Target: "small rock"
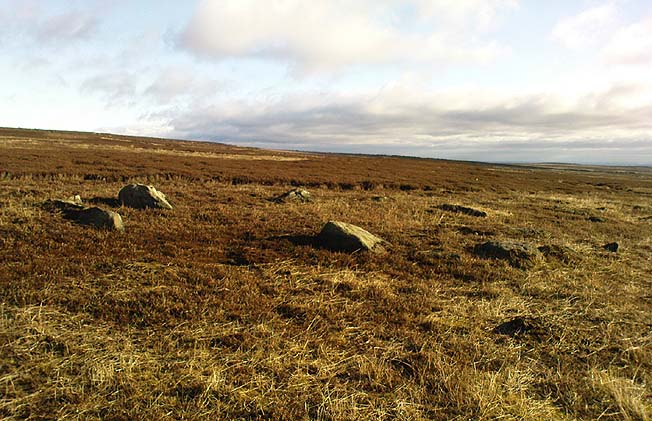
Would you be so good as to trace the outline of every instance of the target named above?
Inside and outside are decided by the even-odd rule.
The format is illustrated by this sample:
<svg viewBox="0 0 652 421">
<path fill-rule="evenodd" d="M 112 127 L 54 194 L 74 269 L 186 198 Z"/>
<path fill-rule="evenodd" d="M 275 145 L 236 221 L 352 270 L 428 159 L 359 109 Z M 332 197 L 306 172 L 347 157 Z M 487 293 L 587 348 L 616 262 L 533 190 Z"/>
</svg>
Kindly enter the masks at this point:
<svg viewBox="0 0 652 421">
<path fill-rule="evenodd" d="M 608 243 L 602 246 L 602 248 L 610 252 L 617 252 L 619 248 L 619 244 L 616 242 L 610 242 L 612 243 Z"/>
<path fill-rule="evenodd" d="M 534 325 L 523 317 L 518 317 L 514 319 L 503 323 L 502 323 L 494 328 L 492 331 L 497 334 L 499 334 L 511 336 L 515 336 L 521 334 L 526 333 L 534 329 Z"/>
<path fill-rule="evenodd" d="M 445 211 L 464 214 L 476 217 L 485 217 L 487 216 L 486 212 L 485 212 L 468 207 L 457 205 L 447 204 L 443 204 L 436 207 Z"/>
<path fill-rule="evenodd" d="M 355 225 L 337 221 L 330 221 L 324 225 L 316 240 L 317 245 L 335 251 L 353 252 L 361 250 L 364 251 L 381 252 L 385 251 L 383 245 L 386 241 Z"/>
<path fill-rule="evenodd" d="M 83 202 L 80 195 L 73 195 L 75 196 L 71 196 L 65 201 L 79 205 L 83 205 Z"/>
<path fill-rule="evenodd" d="M 575 262 L 579 260 L 579 257 L 575 251 L 570 248 L 565 246 L 555 245 L 546 245 L 538 247 L 538 250 L 547 258 L 555 259 L 567 264 Z"/>
<path fill-rule="evenodd" d="M 126 186 L 121 189 L 118 196 L 121 203 L 126 206 L 138 209 L 153 208 L 172 209 L 172 207 L 163 193 L 157 190 L 152 185 L 136 184 L 132 184 Z"/>
<path fill-rule="evenodd" d="M 475 246 L 473 250 L 475 254 L 481 257 L 505 260 L 513 267 L 525 269 L 532 267 L 540 256 L 540 252 L 536 248 L 529 244 L 509 241 L 489 241 Z"/>
<path fill-rule="evenodd" d="M 303 189 L 298 188 L 289 191 L 273 199 L 273 201 L 279 203 L 290 202 L 294 201 L 304 203 L 312 201 L 311 195 L 308 191 Z"/>
</svg>

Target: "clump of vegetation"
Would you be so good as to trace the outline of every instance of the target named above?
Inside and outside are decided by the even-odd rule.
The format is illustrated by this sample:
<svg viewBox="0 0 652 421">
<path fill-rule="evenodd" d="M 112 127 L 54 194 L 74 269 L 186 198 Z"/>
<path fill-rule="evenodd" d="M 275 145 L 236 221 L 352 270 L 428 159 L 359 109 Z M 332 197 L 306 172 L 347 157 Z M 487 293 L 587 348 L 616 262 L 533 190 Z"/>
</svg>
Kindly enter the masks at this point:
<svg viewBox="0 0 652 421">
<path fill-rule="evenodd" d="M 220 145 L 95 134 L 0 130 L 0 305 L 1 417 L 8 419 L 42 418 L 123 419 L 532 419 L 650 419 L 652 408 L 652 313 L 651 288 L 652 172 L 645 170 L 510 167 L 431 160 L 271 152 Z M 362 226 L 392 244 L 387 253 L 335 252 L 311 242 L 329 219 Z M 94 206 L 121 213 L 126 230 L 122 233 L 73 223 L 41 206 L 47 200 L 78 195 Z M 487 259 L 474 253 L 474 247 L 494 240 L 530 244 L 543 255 L 526 267 L 514 267 L 509 260 Z M 175 204 L 172 210 L 128 208 L 117 200 L 119 190 L 127 183 L 154 184 Z M 278 203 L 269 200 L 296 186 L 308 186 L 313 200 Z M 487 214 L 484 218 L 437 208 L 442 203 L 462 203 Z M 620 245 L 615 253 L 601 248 L 612 241 Z M 598 225 L 588 219 L 596 214 L 606 220 Z"/>
</svg>

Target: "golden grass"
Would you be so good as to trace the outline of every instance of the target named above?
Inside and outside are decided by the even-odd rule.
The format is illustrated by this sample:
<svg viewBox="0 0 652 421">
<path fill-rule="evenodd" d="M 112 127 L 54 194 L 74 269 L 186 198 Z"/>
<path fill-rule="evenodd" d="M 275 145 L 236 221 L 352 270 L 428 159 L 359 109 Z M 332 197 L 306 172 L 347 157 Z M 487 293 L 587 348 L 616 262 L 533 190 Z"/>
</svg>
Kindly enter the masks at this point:
<svg viewBox="0 0 652 421">
<path fill-rule="evenodd" d="M 198 144 L 64 133 L 59 136 L 79 143 L 118 142 L 122 147 L 179 149 L 180 155 L 157 154 L 162 161 L 141 171 L 123 164 L 137 165 L 157 152 L 101 157 L 97 148 L 77 148 L 73 158 L 64 151 L 52 158 L 61 168 L 41 160 L 20 171 L 19 162 L 28 162 L 41 144 L 57 139 L 52 131 L 44 140 L 30 132 L 34 149 L 0 148 L 0 160 L 9 174 L 0 181 L 0 418 L 9 419 L 275 419 L 364 420 L 497 419 L 616 419 L 649 420 L 652 397 L 652 288 L 651 198 L 641 193 L 652 185 L 652 178 L 594 171 L 588 179 L 583 173 L 512 168 L 506 171 L 470 164 L 378 158 L 326 156 L 293 163 L 231 160 L 225 177 L 216 179 L 195 152 L 255 155 L 256 151 Z M 354 223 L 390 241 L 392 249 L 386 255 L 344 254 L 312 247 L 308 241 L 331 218 Z M 565 247 L 572 259 L 544 258 L 529 270 L 517 269 L 502 261 L 480 259 L 471 252 L 474 245 L 494 238 Z M 75 225 L 39 206 L 44 200 L 74 195 L 122 214 L 127 232 L 120 234 Z M 176 206 L 171 212 L 120 208 L 112 200 L 126 181 L 154 182 Z M 314 202 L 277 204 L 269 200 L 299 182 L 302 173 L 310 183 Z M 531 330 L 512 336 L 495 332 L 497 326 L 518 317 L 525 318 Z M 487 211 L 486 219 L 451 213 L 436 208 L 447 202 Z M 600 247 L 611 240 L 622 244 L 619 253 L 609 253 Z M 105 180 L 90 177 L 92 165 L 104 167 Z M 255 174 L 244 182 L 233 182 L 238 172 Z M 448 179 L 441 178 L 440 167 L 448 166 Z M 593 215 L 604 216 L 605 222 L 590 222 Z"/>
</svg>

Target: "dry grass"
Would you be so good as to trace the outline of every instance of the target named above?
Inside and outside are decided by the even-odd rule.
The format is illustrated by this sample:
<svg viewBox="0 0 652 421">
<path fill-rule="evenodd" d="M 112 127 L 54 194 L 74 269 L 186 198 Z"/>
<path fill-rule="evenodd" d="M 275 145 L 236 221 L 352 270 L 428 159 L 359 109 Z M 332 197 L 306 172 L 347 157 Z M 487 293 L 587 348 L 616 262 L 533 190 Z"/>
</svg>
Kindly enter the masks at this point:
<svg viewBox="0 0 652 421">
<path fill-rule="evenodd" d="M 217 155 L 276 156 L 267 152 L 217 145 L 101 135 L 7 130 L 5 137 L 30 139 L 34 142 L 0 149 L 0 346 L 0 417 L 7 419 L 412 419 L 612 419 L 649 420 L 652 408 L 652 237 L 652 175 L 617 172 L 489 166 L 440 161 L 308 154 L 303 161 L 235 160 Z M 339 219 L 362 226 L 393 244 L 387 255 L 343 254 L 312 247 L 308 242 L 328 219 Z M 124 234 L 78 226 L 40 208 L 43 200 L 75 195 L 121 214 L 127 227 Z M 477 242 L 505 239 L 562 247 L 568 258 L 547 257 L 526 272 L 501 261 L 477 259 L 470 251 Z M 173 201 L 174 211 L 142 211 L 118 207 L 112 200 L 125 182 L 152 182 Z M 267 200 L 297 184 L 308 185 L 316 201 L 304 204 L 278 204 Z M 511 336 L 494 332 L 495 327 L 518 316 L 527 319 L 531 330 Z M 486 211 L 487 219 L 446 212 L 436 206 L 451 202 Z M 622 249 L 616 254 L 603 251 L 600 245 L 617 240 Z M 91 146 L 52 148 L 52 140 Z M 605 222 L 590 222 L 593 215 Z"/>
</svg>

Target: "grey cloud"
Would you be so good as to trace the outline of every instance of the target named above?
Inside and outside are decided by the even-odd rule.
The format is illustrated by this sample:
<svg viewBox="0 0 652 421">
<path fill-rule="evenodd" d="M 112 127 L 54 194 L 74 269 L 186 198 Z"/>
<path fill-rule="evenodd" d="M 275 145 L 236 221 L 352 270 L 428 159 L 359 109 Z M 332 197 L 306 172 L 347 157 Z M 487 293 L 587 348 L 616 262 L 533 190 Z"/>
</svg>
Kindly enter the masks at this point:
<svg viewBox="0 0 652 421">
<path fill-rule="evenodd" d="M 548 161 L 652 164 L 652 143 L 648 140 L 652 130 L 652 123 L 646 116 L 652 115 L 652 106 L 624 113 L 619 110 L 597 109 L 550 112 L 545 105 L 535 100 L 527 100 L 515 106 L 496 106 L 491 108 L 448 111 L 426 106 L 416 106 L 389 113 L 372 113 L 363 101 L 300 108 L 284 103 L 256 110 L 245 108 L 236 111 L 226 108 L 206 108 L 168 117 L 169 125 L 174 128 L 172 135 L 186 138 L 222 141 L 266 147 L 326 151 L 402 154 L 446 158 L 497 161 Z"/>
<path fill-rule="evenodd" d="M 50 17 L 40 23 L 36 29 L 36 36 L 39 41 L 44 42 L 48 42 L 67 41 L 84 39 L 88 38 L 96 32 L 99 26 L 99 20 L 91 15 L 79 12 L 71 12 Z"/>
<path fill-rule="evenodd" d="M 137 75 L 126 72 L 108 72 L 106 73 L 98 74 L 87 79 L 82 82 L 80 87 L 82 92 L 102 95 L 110 104 L 127 103 L 134 101 L 137 91 Z"/>
</svg>

